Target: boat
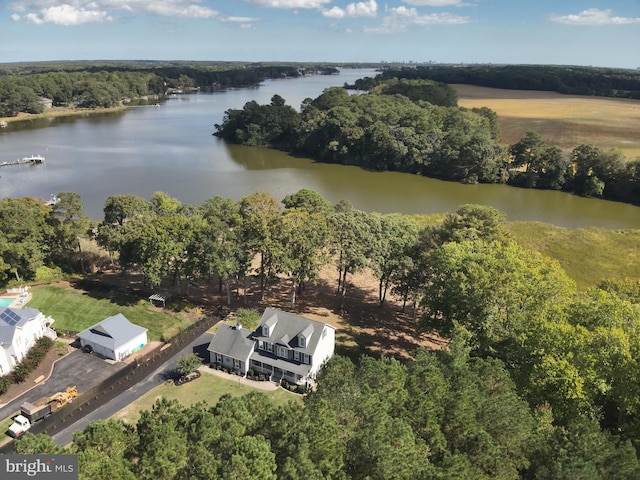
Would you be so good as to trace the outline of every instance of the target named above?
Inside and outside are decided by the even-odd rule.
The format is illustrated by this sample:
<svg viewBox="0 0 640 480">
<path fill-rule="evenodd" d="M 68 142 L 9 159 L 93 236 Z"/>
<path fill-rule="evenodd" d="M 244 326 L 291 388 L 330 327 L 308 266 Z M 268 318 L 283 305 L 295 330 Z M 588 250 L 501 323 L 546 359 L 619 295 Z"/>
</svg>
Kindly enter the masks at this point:
<svg viewBox="0 0 640 480">
<path fill-rule="evenodd" d="M 20 162 L 20 163 L 24 163 L 39 164 L 45 163 L 45 157 L 40 155 L 32 155 L 28 157 L 23 157 Z"/>
</svg>

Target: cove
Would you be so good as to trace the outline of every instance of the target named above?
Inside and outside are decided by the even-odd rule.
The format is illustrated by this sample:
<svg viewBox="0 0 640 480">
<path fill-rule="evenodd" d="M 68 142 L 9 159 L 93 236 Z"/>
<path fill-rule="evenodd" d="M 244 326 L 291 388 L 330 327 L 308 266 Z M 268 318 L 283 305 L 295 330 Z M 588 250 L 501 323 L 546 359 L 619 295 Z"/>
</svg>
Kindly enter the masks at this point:
<svg viewBox="0 0 640 480">
<path fill-rule="evenodd" d="M 523 189 L 501 185 L 465 185 L 396 172 L 371 172 L 355 167 L 319 163 L 307 158 L 298 158 L 271 149 L 228 145 L 212 135 L 215 123 L 221 123 L 225 110 L 242 107 L 248 100 L 267 104 L 276 93 L 297 109 L 305 98 L 314 98 L 326 88 L 351 83 L 358 78 L 375 75 L 374 70 L 343 70 L 340 75 L 266 81 L 258 87 L 169 97 L 159 107 L 147 106 L 133 107 L 121 112 L 49 119 L 11 124 L 9 128 L 0 129 L 0 163 L 35 154 L 45 155 L 45 165 L 0 167 L 0 197 L 32 196 L 46 198 L 59 192 L 72 191 L 81 195 L 87 213 L 95 220 L 101 220 L 104 203 L 108 196 L 120 193 L 131 193 L 147 198 L 156 191 L 163 191 L 185 203 L 198 204 L 215 195 L 237 199 L 263 189 L 279 199 L 302 188 L 314 189 L 330 201 L 349 199 L 356 208 L 384 213 L 440 213 L 456 210 L 460 204 L 475 203 L 493 206 L 506 214 L 508 220 L 540 221 L 570 228 L 598 227 L 613 228 L 640 228 L 640 207 L 604 200 L 583 198 L 560 192 Z"/>
</svg>

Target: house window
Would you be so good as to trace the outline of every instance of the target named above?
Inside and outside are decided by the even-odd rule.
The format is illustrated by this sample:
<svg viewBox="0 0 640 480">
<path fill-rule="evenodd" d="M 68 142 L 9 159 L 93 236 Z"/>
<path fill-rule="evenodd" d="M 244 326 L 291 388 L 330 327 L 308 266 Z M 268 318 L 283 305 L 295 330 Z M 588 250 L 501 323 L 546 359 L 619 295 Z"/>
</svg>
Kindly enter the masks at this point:
<svg viewBox="0 0 640 480">
<path fill-rule="evenodd" d="M 233 359 L 233 364 L 234 368 L 239 370 L 241 367 L 241 361 L 240 361 L 237 359 Z"/>
<path fill-rule="evenodd" d="M 311 356 L 310 356 L 306 354 L 304 354 L 304 361 L 303 363 L 307 364 L 311 364 Z"/>
<path fill-rule="evenodd" d="M 294 360 L 296 361 L 300 361 L 300 353 L 297 351 L 295 351 L 294 354 Z"/>
<path fill-rule="evenodd" d="M 259 349 L 263 349 L 263 350 L 265 349 L 264 342 L 261 340 L 259 340 L 258 343 L 258 347 Z"/>
<path fill-rule="evenodd" d="M 267 349 L 269 352 L 273 352 L 274 351 L 274 347 L 273 344 L 269 343 L 267 345 Z"/>
<path fill-rule="evenodd" d="M 306 346 L 306 338 L 304 336 L 300 335 L 299 338 L 299 346 L 303 348 L 307 347 Z"/>
<path fill-rule="evenodd" d="M 221 363 L 223 362 L 223 355 L 219 353 L 216 353 L 216 362 Z"/>
<path fill-rule="evenodd" d="M 263 325 L 262 328 L 262 335 L 265 336 L 269 336 L 269 329 L 267 325 Z"/>
<path fill-rule="evenodd" d="M 278 346 L 277 349 L 277 356 L 285 358 L 288 358 L 288 353 L 286 348 Z"/>
</svg>

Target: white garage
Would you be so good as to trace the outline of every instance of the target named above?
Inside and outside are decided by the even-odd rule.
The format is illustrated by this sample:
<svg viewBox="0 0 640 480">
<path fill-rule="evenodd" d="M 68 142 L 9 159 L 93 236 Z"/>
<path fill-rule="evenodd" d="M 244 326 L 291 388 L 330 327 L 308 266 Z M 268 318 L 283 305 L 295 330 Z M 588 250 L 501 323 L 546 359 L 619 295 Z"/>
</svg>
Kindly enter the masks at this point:
<svg viewBox="0 0 640 480">
<path fill-rule="evenodd" d="M 143 348 L 147 343 L 147 329 L 131 323 L 123 314 L 118 314 L 107 318 L 99 323 L 79 333 L 78 336 L 81 347 L 86 351 L 91 351 L 110 359 L 119 361 L 124 359 L 133 353 Z"/>
</svg>

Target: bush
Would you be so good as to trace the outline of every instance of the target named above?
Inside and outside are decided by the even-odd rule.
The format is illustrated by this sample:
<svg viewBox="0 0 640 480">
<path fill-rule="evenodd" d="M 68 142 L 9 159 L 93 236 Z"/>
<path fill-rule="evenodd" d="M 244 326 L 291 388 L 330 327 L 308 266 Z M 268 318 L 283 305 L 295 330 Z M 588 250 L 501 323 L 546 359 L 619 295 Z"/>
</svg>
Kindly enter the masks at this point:
<svg viewBox="0 0 640 480">
<path fill-rule="evenodd" d="M 7 392 L 9 388 L 13 382 L 12 381 L 11 374 L 8 375 L 0 376 L 0 395 L 2 395 Z"/>
<path fill-rule="evenodd" d="M 38 367 L 49 351 L 54 345 L 54 341 L 47 337 L 41 337 L 36 343 L 27 353 L 22 361 L 16 365 L 14 369 L 10 374 L 13 383 L 20 383 L 24 382 L 30 373 Z"/>
</svg>

